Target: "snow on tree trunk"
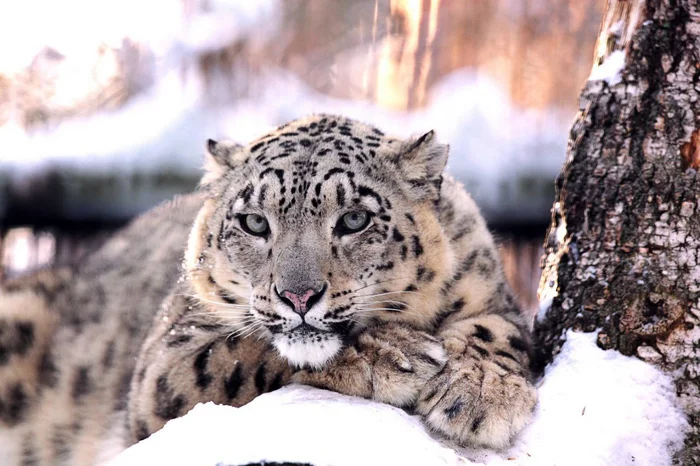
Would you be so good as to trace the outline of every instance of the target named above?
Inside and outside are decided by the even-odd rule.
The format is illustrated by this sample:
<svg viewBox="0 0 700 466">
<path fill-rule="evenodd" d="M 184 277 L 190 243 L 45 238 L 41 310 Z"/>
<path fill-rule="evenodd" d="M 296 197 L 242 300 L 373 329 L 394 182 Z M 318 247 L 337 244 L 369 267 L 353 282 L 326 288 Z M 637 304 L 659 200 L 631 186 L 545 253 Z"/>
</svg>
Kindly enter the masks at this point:
<svg viewBox="0 0 700 466">
<path fill-rule="evenodd" d="M 637 356 L 672 373 L 680 400 L 692 426 L 683 449 L 673 460 L 679 464 L 700 464 L 700 101 L 700 2 L 696 0 L 609 0 L 601 29 L 592 73 L 580 96 L 580 110 L 571 129 L 566 163 L 556 182 L 556 196 L 546 242 L 539 296 L 543 306 L 534 327 L 543 363 L 549 362 L 562 346 L 566 330 L 598 331 L 598 346 Z"/>
</svg>

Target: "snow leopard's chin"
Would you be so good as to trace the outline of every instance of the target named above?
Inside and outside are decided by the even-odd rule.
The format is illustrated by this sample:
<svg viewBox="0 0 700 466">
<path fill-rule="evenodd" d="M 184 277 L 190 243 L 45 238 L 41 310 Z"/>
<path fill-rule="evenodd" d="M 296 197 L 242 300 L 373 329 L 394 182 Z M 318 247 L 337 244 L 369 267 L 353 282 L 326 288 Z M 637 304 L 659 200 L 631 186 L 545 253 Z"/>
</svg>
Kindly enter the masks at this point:
<svg viewBox="0 0 700 466">
<path fill-rule="evenodd" d="M 305 329 L 301 331 L 295 330 L 288 332 L 274 334 L 272 342 L 277 351 L 293 365 L 301 368 L 306 367 L 317 369 L 323 368 L 340 350 L 342 346 L 342 340 L 340 335 L 328 332 L 318 332 Z"/>
</svg>

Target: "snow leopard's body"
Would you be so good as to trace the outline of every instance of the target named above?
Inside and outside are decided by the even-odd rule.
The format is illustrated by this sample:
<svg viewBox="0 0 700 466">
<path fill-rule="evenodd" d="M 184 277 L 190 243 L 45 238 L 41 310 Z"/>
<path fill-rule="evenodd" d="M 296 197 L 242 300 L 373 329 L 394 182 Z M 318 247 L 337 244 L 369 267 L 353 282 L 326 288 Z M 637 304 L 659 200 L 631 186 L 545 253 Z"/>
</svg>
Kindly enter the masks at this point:
<svg viewBox="0 0 700 466">
<path fill-rule="evenodd" d="M 0 292 L 0 454 L 17 464 L 91 464 L 161 428 L 167 420 L 183 415 L 198 402 L 213 401 L 237 406 L 289 382 L 300 382 L 416 410 L 430 428 L 461 443 L 504 447 L 528 420 L 537 398 L 528 380 L 528 330 L 504 278 L 495 247 L 475 204 L 458 183 L 442 175 L 448 148 L 435 142 L 432 133 L 407 141 L 387 137 L 377 129 L 345 118 L 322 115 L 295 121 L 244 147 L 209 142 L 209 168 L 201 191 L 156 208 L 122 230 L 75 269 L 53 270 L 5 284 Z M 347 229 L 345 213 L 358 214 L 368 222 L 360 229 Z M 251 231 L 263 218 L 265 232 Z"/>
</svg>

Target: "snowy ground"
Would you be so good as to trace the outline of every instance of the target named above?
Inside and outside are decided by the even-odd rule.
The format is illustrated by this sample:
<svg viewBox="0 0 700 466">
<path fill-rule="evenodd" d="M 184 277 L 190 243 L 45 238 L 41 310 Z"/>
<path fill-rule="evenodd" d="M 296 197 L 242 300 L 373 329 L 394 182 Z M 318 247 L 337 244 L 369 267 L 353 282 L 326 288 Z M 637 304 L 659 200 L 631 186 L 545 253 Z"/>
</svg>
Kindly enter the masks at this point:
<svg viewBox="0 0 700 466">
<path fill-rule="evenodd" d="M 553 364 L 549 366 L 539 388 L 540 402 L 535 418 L 509 450 L 502 452 L 459 449 L 431 437 L 422 426 L 420 420 L 392 407 L 306 387 L 292 386 L 260 397 L 241 409 L 210 404 L 196 406 L 187 416 L 170 422 L 161 431 L 124 452 L 113 461 L 112 466 L 164 464 L 213 466 L 220 464 L 240 465 L 255 462 L 285 461 L 337 466 L 350 465 L 539 465 L 610 465 L 661 466 L 670 464 L 670 456 L 682 441 L 687 421 L 677 406 L 670 378 L 645 362 L 595 347 L 595 334 L 578 334 L 570 331 L 562 351 Z"/>
</svg>

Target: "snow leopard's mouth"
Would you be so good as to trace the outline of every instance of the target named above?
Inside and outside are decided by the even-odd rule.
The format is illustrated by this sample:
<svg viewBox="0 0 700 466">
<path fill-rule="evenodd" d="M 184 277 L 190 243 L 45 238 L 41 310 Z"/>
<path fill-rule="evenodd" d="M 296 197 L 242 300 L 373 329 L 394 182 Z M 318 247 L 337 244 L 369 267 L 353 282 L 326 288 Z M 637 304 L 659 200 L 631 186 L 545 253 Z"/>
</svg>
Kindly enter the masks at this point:
<svg viewBox="0 0 700 466">
<path fill-rule="evenodd" d="M 318 337 L 318 334 L 333 333 L 331 330 L 326 330 L 318 328 L 306 322 L 302 322 L 301 324 L 287 332 L 288 333 L 300 337 Z"/>
<path fill-rule="evenodd" d="M 269 325 L 267 328 L 274 336 L 281 334 L 288 335 L 295 337 L 315 337 L 324 334 L 336 334 L 344 338 L 350 335 L 356 326 L 355 322 L 349 320 L 330 323 L 326 329 L 320 328 L 308 322 L 304 321 L 292 329 L 285 329 L 282 324 Z"/>
</svg>

